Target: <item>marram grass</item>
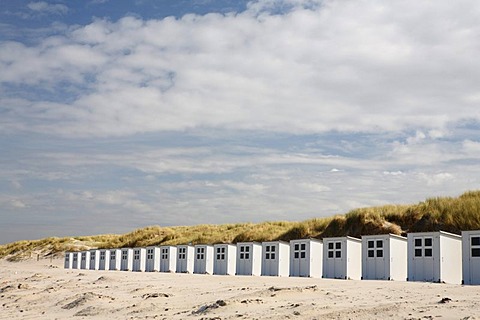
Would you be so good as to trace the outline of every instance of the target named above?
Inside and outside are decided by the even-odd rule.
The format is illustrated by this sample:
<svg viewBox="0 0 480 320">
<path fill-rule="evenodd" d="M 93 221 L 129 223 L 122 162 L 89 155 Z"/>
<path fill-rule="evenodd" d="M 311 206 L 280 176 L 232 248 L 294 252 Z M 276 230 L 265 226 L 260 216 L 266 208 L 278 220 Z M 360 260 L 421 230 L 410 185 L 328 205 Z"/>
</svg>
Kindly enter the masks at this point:
<svg viewBox="0 0 480 320">
<path fill-rule="evenodd" d="M 292 222 L 282 221 L 278 222 L 248 223 L 168 227 L 152 226 L 135 230 L 127 234 L 117 235 L 113 234 L 81 237 L 61 238 L 52 237 L 33 241 L 20 241 L 0 246 L 0 258 L 6 258 L 11 261 L 16 261 L 29 258 L 55 256 L 67 251 L 79 251 L 91 248 L 115 248 L 157 245 L 234 243 L 248 241 L 259 241 L 282 240 L 286 241 L 303 238 L 318 238 L 347 235 L 357 237 L 364 235 L 392 233 L 404 236 L 408 232 L 435 231 L 441 230 L 459 234 L 463 230 L 473 230 L 480 229 L 480 190 L 467 192 L 458 197 L 441 197 L 431 198 L 414 205 L 389 205 L 355 209 L 343 215 L 338 215 L 326 218 L 319 218 L 298 222 Z"/>
</svg>

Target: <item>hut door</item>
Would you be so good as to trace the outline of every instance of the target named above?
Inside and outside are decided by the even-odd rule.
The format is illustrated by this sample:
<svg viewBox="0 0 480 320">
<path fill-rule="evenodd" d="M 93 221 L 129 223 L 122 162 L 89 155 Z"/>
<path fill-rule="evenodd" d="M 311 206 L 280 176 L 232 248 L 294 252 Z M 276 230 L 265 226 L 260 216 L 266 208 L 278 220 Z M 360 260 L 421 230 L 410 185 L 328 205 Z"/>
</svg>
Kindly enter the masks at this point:
<svg viewBox="0 0 480 320">
<path fill-rule="evenodd" d="M 342 251 L 342 241 L 337 241 L 328 243 L 327 260 L 327 271 L 328 269 L 327 277 L 339 279 L 344 279 L 346 276 L 346 265 L 344 262 L 344 255 Z"/>
<path fill-rule="evenodd" d="M 197 267 L 196 265 L 196 270 L 198 270 L 198 272 L 205 273 L 206 271 L 206 265 L 205 252 L 205 248 L 203 247 L 197 247 L 196 250 L 196 262 L 198 265 Z"/>
<path fill-rule="evenodd" d="M 433 246 L 433 238 L 429 237 L 419 237 L 414 239 L 414 255 L 413 259 L 414 273 L 414 280 L 421 281 L 434 281 L 434 269 Z"/>
<path fill-rule="evenodd" d="M 309 265 L 306 253 L 306 243 L 295 243 L 294 246 L 292 262 L 292 270 L 291 274 L 295 276 L 309 276 L 309 271 L 308 269 Z"/>
<path fill-rule="evenodd" d="M 216 250 L 216 254 L 217 268 L 216 273 L 221 274 L 227 274 L 227 267 L 226 252 L 225 247 L 217 247 Z"/>
<path fill-rule="evenodd" d="M 238 269 L 240 274 L 246 275 L 247 274 L 251 274 L 252 272 L 251 268 L 252 264 L 252 258 L 250 250 L 250 246 L 246 245 L 241 245 L 240 247 L 239 260 L 236 262 L 239 263 Z"/>
<path fill-rule="evenodd" d="M 473 284 L 480 284 L 480 236 L 478 235 L 474 235 L 476 236 L 471 236 L 470 241 L 471 248 L 470 249 L 470 283 Z"/>
<path fill-rule="evenodd" d="M 179 272 L 186 272 L 187 270 L 187 265 L 186 248 L 184 247 L 180 247 L 182 248 L 178 248 L 178 264 L 177 269 L 181 271 Z"/>
<path fill-rule="evenodd" d="M 368 244 L 367 255 L 367 279 L 387 280 L 387 276 L 385 270 L 384 245 L 384 241 L 380 239 L 376 240 L 369 240 L 367 246 Z"/>
<path fill-rule="evenodd" d="M 278 261 L 278 256 L 276 250 L 276 246 L 274 245 L 267 245 L 265 248 L 264 264 L 263 269 L 264 267 L 264 274 L 270 276 L 274 276 L 278 275 L 277 268 L 279 262 Z"/>
<path fill-rule="evenodd" d="M 169 271 L 168 259 L 168 248 L 161 248 L 160 269 L 162 271 Z"/>
</svg>

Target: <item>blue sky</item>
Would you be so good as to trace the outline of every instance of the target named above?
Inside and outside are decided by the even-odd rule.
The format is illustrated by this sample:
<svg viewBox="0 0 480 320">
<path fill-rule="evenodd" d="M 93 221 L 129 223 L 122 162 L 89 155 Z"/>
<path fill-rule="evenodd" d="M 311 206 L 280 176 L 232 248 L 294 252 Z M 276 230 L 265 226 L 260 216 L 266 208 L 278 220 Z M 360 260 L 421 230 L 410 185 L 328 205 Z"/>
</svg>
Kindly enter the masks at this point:
<svg viewBox="0 0 480 320">
<path fill-rule="evenodd" d="M 125 232 L 148 225 L 168 226 L 206 223 L 257 222 L 271 220 L 301 220 L 344 213 L 353 208 L 378 205 L 414 203 L 433 196 L 456 196 L 468 190 L 478 189 L 480 174 L 480 86 L 480 37 L 480 4 L 476 1 L 323 1 L 313 0 L 205 1 L 31 1 L 3 0 L 0 7 L 0 243 L 45 237 Z"/>
</svg>

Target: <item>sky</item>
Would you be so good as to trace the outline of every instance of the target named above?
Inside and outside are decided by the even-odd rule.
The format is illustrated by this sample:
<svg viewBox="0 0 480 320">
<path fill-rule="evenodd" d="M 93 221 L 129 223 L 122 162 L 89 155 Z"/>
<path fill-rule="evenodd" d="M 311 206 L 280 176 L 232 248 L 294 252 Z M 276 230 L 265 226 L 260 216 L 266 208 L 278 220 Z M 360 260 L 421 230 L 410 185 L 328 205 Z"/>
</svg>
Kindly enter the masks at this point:
<svg viewBox="0 0 480 320">
<path fill-rule="evenodd" d="M 149 225 L 167 226 L 288 220 L 295 221 L 341 214 L 358 207 L 416 203 L 435 196 L 456 196 L 479 187 L 480 177 L 480 2 L 473 0 L 446 1 L 385 0 L 138 0 L 42 1 L 0 0 L 0 244 L 23 239 L 127 232 Z"/>
</svg>

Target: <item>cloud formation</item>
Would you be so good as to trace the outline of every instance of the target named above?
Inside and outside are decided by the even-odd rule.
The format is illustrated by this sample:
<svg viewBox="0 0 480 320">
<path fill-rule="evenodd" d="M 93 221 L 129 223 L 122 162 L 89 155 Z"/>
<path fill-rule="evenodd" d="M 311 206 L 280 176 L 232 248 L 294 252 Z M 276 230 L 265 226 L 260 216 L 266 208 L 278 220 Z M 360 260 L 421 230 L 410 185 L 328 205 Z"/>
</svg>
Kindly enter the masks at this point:
<svg viewBox="0 0 480 320">
<path fill-rule="evenodd" d="M 31 10 L 37 13 L 53 14 L 57 14 L 62 15 L 67 13 L 68 12 L 68 8 L 66 5 L 62 4 L 50 4 L 44 1 L 40 1 L 36 2 L 31 2 L 27 4 L 27 7 Z"/>
<path fill-rule="evenodd" d="M 480 122 L 479 100 L 480 63 L 477 57 L 480 48 L 479 3 L 473 0 L 424 2 L 412 1 L 261 0 L 249 2 L 243 12 L 192 14 L 159 19 L 145 18 L 138 14 L 125 14 L 121 19 L 95 18 L 87 23 L 58 23 L 21 33 L 7 23 L 0 26 L 11 34 L 0 43 L 0 216 L 0 236 L 19 237 L 19 229 L 26 236 L 70 235 L 128 231 L 136 227 L 154 224 L 168 225 L 275 220 L 297 220 L 342 213 L 356 207 L 420 201 L 429 196 L 456 195 L 479 186 Z M 47 2 L 30 2 L 27 9 L 40 17 L 64 18 L 75 10 Z M 209 3 L 198 3 L 205 11 Z"/>
<path fill-rule="evenodd" d="M 11 128 L 13 122 L 25 130 L 56 132 L 68 136 L 103 136 L 174 130 L 179 131 L 200 128 L 221 128 L 296 133 L 316 133 L 334 130 L 355 132 L 400 131 L 419 127 L 440 132 L 453 123 L 466 120 L 480 121 L 477 103 L 480 65 L 476 57 L 480 43 L 477 36 L 479 27 L 474 18 L 479 6 L 473 1 L 462 1 L 462 5 L 453 12 L 447 1 L 416 5 L 417 10 L 408 10 L 412 5 L 407 1 L 393 1 L 387 5 L 380 1 L 306 1 L 287 1 L 281 2 L 259 1 L 250 4 L 245 12 L 234 14 L 187 15 L 178 19 L 172 17 L 159 20 L 145 20 L 128 16 L 115 22 L 99 19 L 87 25 L 70 28 L 62 34 L 51 36 L 32 46 L 12 41 L 1 44 L 0 65 L 3 71 L 0 78 L 4 93 L 11 85 L 21 91 L 30 91 L 30 97 L 25 94 L 20 98 L 4 97 L 1 102 L 8 110 L 4 128 Z M 39 2 L 33 7 L 42 9 L 46 4 Z M 283 14 L 275 14 L 277 9 L 290 10 Z"/>
</svg>

